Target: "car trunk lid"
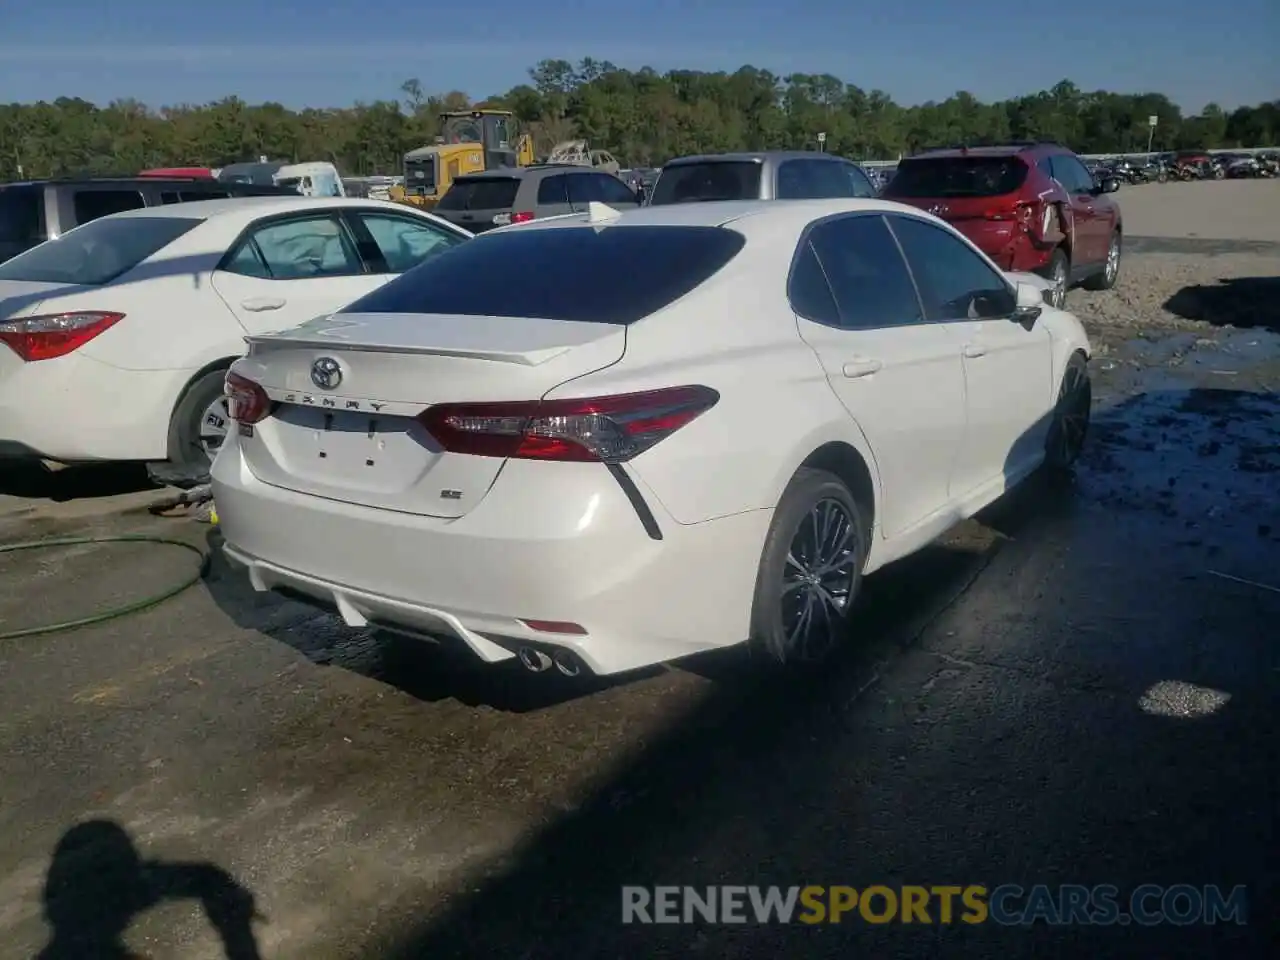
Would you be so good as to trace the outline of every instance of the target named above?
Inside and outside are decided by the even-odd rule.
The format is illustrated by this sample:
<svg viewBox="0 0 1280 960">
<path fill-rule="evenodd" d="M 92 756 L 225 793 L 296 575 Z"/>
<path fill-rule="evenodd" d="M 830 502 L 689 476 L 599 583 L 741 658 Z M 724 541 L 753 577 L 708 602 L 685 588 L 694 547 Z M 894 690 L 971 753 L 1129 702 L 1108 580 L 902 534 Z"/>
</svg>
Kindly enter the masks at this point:
<svg viewBox="0 0 1280 960">
<path fill-rule="evenodd" d="M 74 292 L 83 288 L 61 283 L 15 280 L 0 280 L 0 320 L 11 319 L 31 312 L 52 295 Z"/>
<path fill-rule="evenodd" d="M 250 339 L 250 355 L 237 362 L 234 371 L 260 384 L 277 404 L 269 418 L 241 432 L 240 441 L 249 470 L 264 483 L 306 494 L 424 516 L 458 519 L 481 502 L 502 468 L 503 458 L 446 453 L 416 417 L 429 406 L 446 402 L 536 400 L 559 384 L 618 362 L 625 350 L 625 328 L 619 325 L 525 318 L 398 314 L 352 314 L 323 318 L 284 333 Z"/>
</svg>

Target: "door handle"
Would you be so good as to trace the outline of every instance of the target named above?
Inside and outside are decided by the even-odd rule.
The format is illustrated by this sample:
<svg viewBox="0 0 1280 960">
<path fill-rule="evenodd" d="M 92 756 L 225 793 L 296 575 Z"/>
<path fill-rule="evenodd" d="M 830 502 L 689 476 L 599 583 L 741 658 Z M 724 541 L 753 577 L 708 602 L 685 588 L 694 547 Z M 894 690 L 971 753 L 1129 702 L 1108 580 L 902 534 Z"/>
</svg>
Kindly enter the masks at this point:
<svg viewBox="0 0 1280 960">
<path fill-rule="evenodd" d="M 842 368 L 842 373 L 847 378 L 860 378 L 876 373 L 884 366 L 881 361 L 873 359 L 861 359 L 845 363 Z"/>
<path fill-rule="evenodd" d="M 260 297 L 262 298 L 252 298 L 241 301 L 242 308 L 250 312 L 261 312 L 279 309 L 285 306 L 286 302 L 283 298 Z"/>
<path fill-rule="evenodd" d="M 964 345 L 963 352 L 964 357 L 969 358 L 980 358 L 986 354 L 986 348 L 979 344 L 970 343 Z"/>
</svg>

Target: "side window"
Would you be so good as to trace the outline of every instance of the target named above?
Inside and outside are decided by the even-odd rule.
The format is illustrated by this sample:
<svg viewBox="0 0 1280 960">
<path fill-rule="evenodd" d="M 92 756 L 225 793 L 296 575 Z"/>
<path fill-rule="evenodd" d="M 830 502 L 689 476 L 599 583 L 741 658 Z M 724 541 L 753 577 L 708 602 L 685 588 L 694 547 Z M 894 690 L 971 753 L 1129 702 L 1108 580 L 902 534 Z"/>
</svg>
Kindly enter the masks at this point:
<svg viewBox="0 0 1280 960">
<path fill-rule="evenodd" d="M 593 201 L 598 202 L 604 202 L 597 188 L 597 178 L 592 174 L 570 174 L 564 176 L 568 192 L 569 202 L 576 208 L 581 207 L 585 208 L 586 204 Z"/>
<path fill-rule="evenodd" d="M 808 199 L 820 196 L 816 191 L 807 167 L 812 165 L 799 159 L 782 162 L 778 169 L 776 199 Z"/>
<path fill-rule="evenodd" d="M 843 327 L 854 329 L 878 328 L 918 323 L 923 319 L 919 298 L 901 253 L 881 216 L 847 216 L 821 223 L 812 230 L 810 238 L 814 250 L 832 289 Z"/>
<path fill-rule="evenodd" d="M 129 210 L 142 208 L 146 205 L 142 195 L 138 190 L 83 190 L 75 192 L 73 206 L 77 224 L 82 224 L 112 214 Z"/>
<path fill-rule="evenodd" d="M 928 319 L 938 321 L 959 321 L 1010 316 L 1017 305 L 1015 294 L 1003 276 L 961 240 L 938 226 L 911 217 L 891 216 L 890 221 L 909 263 L 924 302 Z"/>
<path fill-rule="evenodd" d="M 1064 154 L 1051 157 L 1054 172 L 1056 177 L 1066 190 L 1071 193 L 1086 193 L 1093 189 L 1093 178 L 1080 162 L 1073 157 Z"/>
<path fill-rule="evenodd" d="M 596 183 L 597 191 L 600 197 L 600 202 L 611 204 L 635 205 L 638 201 L 636 195 L 622 182 L 616 178 L 605 174 L 596 174 L 592 176 Z"/>
<path fill-rule="evenodd" d="M 788 283 L 788 298 L 795 313 L 808 320 L 830 326 L 840 326 L 840 316 L 830 287 L 810 241 L 807 237 L 796 253 Z"/>
<path fill-rule="evenodd" d="M 283 280 L 355 275 L 362 273 L 362 265 L 354 246 L 335 217 L 326 216 L 266 224 L 255 229 L 241 246 L 253 243 L 269 278 Z M 238 247 L 222 269 L 245 273 L 232 266 L 245 263 L 243 250 Z M 246 273 L 252 277 L 260 274 Z"/>
<path fill-rule="evenodd" d="M 568 177 L 561 175 L 547 177 L 542 180 L 538 186 L 537 205 L 563 205 L 569 203 L 567 185 Z"/>
<path fill-rule="evenodd" d="M 181 202 L 193 202 L 223 198 L 227 198 L 231 195 L 227 191 L 215 190 L 209 190 L 205 191 L 193 192 L 188 191 L 180 192 L 179 195 Z"/>
<path fill-rule="evenodd" d="M 848 179 L 852 192 L 844 195 L 860 198 L 871 198 L 876 196 L 876 188 L 867 175 L 858 165 L 850 163 L 833 164 L 840 167 L 842 175 Z"/>
<path fill-rule="evenodd" d="M 175 204 L 181 202 L 181 198 L 177 192 L 171 192 L 165 191 L 160 193 L 161 203 L 165 205 L 170 204 Z"/>
<path fill-rule="evenodd" d="M 435 256 L 463 242 L 464 238 L 430 224 L 391 214 L 360 212 L 357 216 L 370 233 L 387 264 L 389 272 L 402 273 Z"/>
<path fill-rule="evenodd" d="M 225 261 L 220 268 L 224 271 L 250 277 L 265 279 L 271 279 L 271 274 L 257 244 L 251 237 L 238 246 L 232 256 Z"/>
</svg>

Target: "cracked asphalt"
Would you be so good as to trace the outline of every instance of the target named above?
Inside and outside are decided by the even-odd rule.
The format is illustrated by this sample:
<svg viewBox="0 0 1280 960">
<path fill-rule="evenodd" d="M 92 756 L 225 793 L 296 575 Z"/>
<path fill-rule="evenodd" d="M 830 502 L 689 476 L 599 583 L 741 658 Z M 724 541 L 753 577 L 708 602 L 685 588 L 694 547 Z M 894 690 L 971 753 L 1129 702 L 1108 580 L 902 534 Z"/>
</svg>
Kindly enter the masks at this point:
<svg viewBox="0 0 1280 960">
<path fill-rule="evenodd" d="M 868 579 L 856 643 L 821 677 L 761 681 L 724 654 L 608 683 L 575 684 L 488 668 L 409 640 L 351 630 L 301 605 L 256 595 L 216 557 L 202 584 L 144 613 L 71 632 L 0 642 L 0 958 L 109 956 L 115 942 L 147 958 L 713 957 L 1234 957 L 1271 956 L 1278 889 L 1274 836 L 1280 797 L 1274 719 L 1280 706 L 1280 336 L 1266 329 L 1206 329 L 1131 336 L 1095 362 L 1095 420 L 1086 458 L 1069 484 L 1038 479 L 918 555 Z M 621 885 L 996 884 L 1247 885 L 1247 925 L 1016 927 L 994 925 L 621 925 Z M 83 616 L 178 582 L 196 569 L 197 558 L 175 546 L 118 542 L 0 555 L 0 630 Z M 152 518 L 135 471 L 114 469 L 38 480 L 10 475 L 0 503 L 0 544 L 61 535 L 158 534 L 214 550 L 217 535 L 193 520 Z"/>
</svg>

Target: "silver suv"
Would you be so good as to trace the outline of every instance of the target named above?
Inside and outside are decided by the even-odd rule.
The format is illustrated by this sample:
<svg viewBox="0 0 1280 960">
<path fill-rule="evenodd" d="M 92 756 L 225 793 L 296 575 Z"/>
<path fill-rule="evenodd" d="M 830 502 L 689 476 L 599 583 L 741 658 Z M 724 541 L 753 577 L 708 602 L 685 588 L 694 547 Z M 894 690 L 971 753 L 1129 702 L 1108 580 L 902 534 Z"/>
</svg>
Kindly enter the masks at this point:
<svg viewBox="0 0 1280 960">
<path fill-rule="evenodd" d="M 878 190 L 860 166 L 842 157 L 820 152 L 790 151 L 768 151 L 691 156 L 673 159 L 663 167 L 649 199 L 649 205 L 663 205 L 692 202 L 763 199 L 805 199 L 843 197 L 875 197 Z"/>
</svg>

